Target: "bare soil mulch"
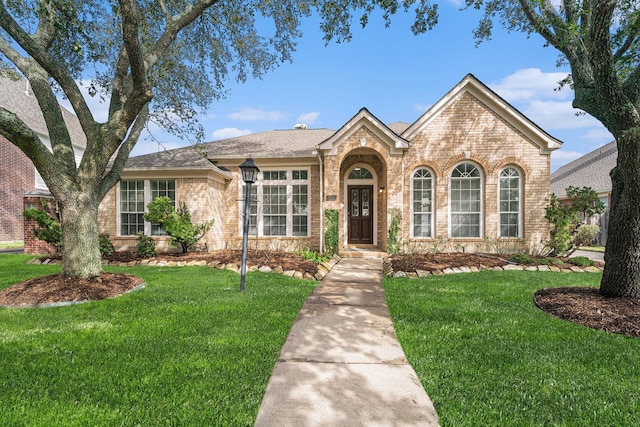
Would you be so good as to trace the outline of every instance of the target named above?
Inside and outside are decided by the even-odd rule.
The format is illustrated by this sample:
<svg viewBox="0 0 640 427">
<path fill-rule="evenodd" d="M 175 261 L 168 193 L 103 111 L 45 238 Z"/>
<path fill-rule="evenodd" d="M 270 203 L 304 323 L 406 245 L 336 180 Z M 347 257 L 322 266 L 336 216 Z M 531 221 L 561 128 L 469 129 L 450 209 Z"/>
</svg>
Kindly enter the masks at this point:
<svg viewBox="0 0 640 427">
<path fill-rule="evenodd" d="M 534 302 L 539 308 L 552 315 L 590 328 L 633 337 L 640 337 L 640 301 L 626 298 L 606 298 L 600 295 L 596 288 L 571 287 L 543 289 L 534 294 Z M 140 278 L 127 274 L 102 273 L 97 280 L 66 279 L 59 275 L 46 276 L 25 281 L 0 291 L 0 305 L 11 306 L 30 305 L 72 301 L 97 300 L 118 296 L 139 286 L 143 282 Z M 484 268 L 503 266 L 509 262 L 497 256 L 478 254 L 454 253 L 450 254 L 423 254 L 398 257 L 390 257 L 394 270 L 410 271 L 421 270 L 430 271 L 462 266 Z M 281 266 L 283 270 L 306 271 L 313 275 L 317 272 L 317 264 L 292 253 L 259 251 L 249 251 L 247 257 L 247 266 L 268 266 L 274 269 Z M 154 258 L 158 261 L 178 261 L 205 260 L 209 262 L 214 260 L 224 264 L 234 264 L 240 266 L 242 252 L 229 250 L 210 253 L 176 254 L 164 254 Z M 134 252 L 118 252 L 108 260 L 126 263 L 140 260 Z"/>
</svg>

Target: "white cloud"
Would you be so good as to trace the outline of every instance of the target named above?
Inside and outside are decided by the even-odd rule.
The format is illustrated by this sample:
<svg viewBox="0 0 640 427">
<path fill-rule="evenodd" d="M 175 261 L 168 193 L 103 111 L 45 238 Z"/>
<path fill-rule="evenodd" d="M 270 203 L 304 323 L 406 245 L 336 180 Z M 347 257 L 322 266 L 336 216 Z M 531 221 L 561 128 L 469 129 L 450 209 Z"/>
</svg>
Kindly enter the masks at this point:
<svg viewBox="0 0 640 427">
<path fill-rule="evenodd" d="M 593 142 L 605 144 L 610 142 L 614 140 L 613 135 L 605 128 L 603 127 L 599 129 L 593 129 L 586 132 L 582 135 L 584 139 Z"/>
<path fill-rule="evenodd" d="M 448 3 L 458 8 L 460 8 L 464 6 L 465 4 L 464 0 L 446 0 L 447 2 Z"/>
<path fill-rule="evenodd" d="M 418 112 L 423 113 L 429 110 L 432 106 L 432 104 L 427 105 L 425 104 L 414 104 L 413 106 L 413 110 Z"/>
<path fill-rule="evenodd" d="M 305 124 L 310 125 L 314 124 L 317 120 L 320 114 L 319 112 L 310 112 L 306 113 L 301 113 L 296 120 L 296 122 Z"/>
<path fill-rule="evenodd" d="M 250 129 L 227 128 L 222 128 L 216 130 L 211 133 L 212 140 L 219 140 L 236 137 L 245 135 L 253 133 Z"/>
<path fill-rule="evenodd" d="M 227 117 L 234 120 L 251 121 L 259 121 L 263 120 L 270 121 L 277 121 L 281 120 L 286 119 L 287 115 L 285 113 L 278 111 L 269 111 L 252 108 L 244 108 L 228 115 Z"/>
<path fill-rule="evenodd" d="M 573 109 L 571 101 L 560 102 L 556 101 L 532 100 L 523 111 L 525 115 L 544 129 L 572 129 L 592 127 L 600 127 L 601 125 L 599 121 L 591 116 L 586 114 L 575 115 L 581 110 Z"/>
<path fill-rule="evenodd" d="M 568 76 L 567 72 L 556 72 L 546 73 L 536 68 L 520 69 L 500 81 L 500 82 L 489 85 L 493 90 L 510 103 L 514 103 L 536 99 L 566 99 L 572 96 L 573 93 L 570 88 L 565 87 L 561 90 L 557 90 L 559 86 L 559 82 Z"/>
</svg>

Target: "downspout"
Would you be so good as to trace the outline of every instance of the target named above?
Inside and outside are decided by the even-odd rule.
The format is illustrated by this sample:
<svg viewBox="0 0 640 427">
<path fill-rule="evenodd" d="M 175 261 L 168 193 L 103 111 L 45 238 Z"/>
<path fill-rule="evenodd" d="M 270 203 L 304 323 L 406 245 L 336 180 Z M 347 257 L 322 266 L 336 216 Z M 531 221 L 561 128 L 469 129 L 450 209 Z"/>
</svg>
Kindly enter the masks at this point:
<svg viewBox="0 0 640 427">
<path fill-rule="evenodd" d="M 319 205 L 320 211 L 320 231 L 319 229 L 320 235 L 320 253 L 324 253 L 324 211 L 323 207 L 324 197 L 324 193 L 323 188 L 324 190 L 323 169 L 324 169 L 323 164 L 323 158 L 320 153 L 317 147 L 316 152 L 318 156 L 319 162 L 320 186 L 320 201 Z"/>
</svg>

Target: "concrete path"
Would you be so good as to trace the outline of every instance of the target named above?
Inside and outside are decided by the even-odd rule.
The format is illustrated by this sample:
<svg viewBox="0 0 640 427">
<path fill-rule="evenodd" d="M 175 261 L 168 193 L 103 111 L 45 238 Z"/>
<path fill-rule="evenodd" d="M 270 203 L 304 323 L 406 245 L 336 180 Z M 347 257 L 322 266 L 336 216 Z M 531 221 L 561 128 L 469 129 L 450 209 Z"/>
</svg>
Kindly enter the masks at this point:
<svg viewBox="0 0 640 427">
<path fill-rule="evenodd" d="M 405 357 L 390 319 L 382 286 L 382 259 L 343 258 L 322 281 L 305 303 L 287 338 L 269 383 L 255 423 L 255 427 L 274 426 L 282 427 L 359 426 L 438 426 L 438 417 L 431 401 Z"/>
</svg>

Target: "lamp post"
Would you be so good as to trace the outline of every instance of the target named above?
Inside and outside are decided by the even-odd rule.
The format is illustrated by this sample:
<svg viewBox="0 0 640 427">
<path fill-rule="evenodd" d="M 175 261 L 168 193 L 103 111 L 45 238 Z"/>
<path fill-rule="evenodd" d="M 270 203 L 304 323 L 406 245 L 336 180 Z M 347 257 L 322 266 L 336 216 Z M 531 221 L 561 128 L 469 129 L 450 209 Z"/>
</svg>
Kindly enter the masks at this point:
<svg viewBox="0 0 640 427">
<path fill-rule="evenodd" d="M 242 250 L 241 273 L 240 291 L 244 292 L 245 287 L 246 267 L 246 262 L 248 246 L 249 220 L 250 214 L 251 192 L 251 186 L 257 179 L 257 175 L 259 171 L 252 158 L 247 158 L 239 167 L 241 171 L 243 180 L 246 186 L 243 225 L 243 241 Z"/>
</svg>

